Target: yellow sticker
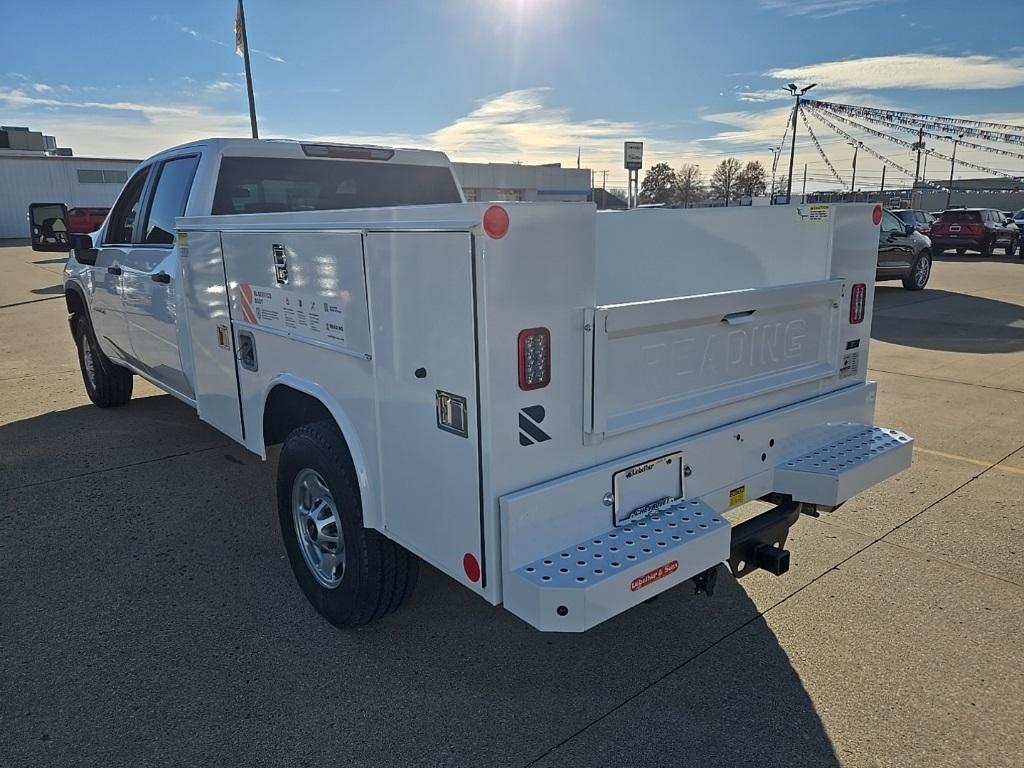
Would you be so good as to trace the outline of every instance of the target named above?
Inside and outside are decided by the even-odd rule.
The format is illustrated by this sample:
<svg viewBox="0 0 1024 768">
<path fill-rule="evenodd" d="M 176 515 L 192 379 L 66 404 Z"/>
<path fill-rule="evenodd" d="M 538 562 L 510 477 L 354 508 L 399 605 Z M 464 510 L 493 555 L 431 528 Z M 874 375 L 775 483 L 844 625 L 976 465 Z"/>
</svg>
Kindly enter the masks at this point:
<svg viewBox="0 0 1024 768">
<path fill-rule="evenodd" d="M 729 501 L 730 507 L 736 506 L 745 502 L 746 494 L 745 484 L 729 490 Z"/>
<path fill-rule="evenodd" d="M 178 246 L 183 248 L 187 248 L 189 244 L 189 238 L 187 232 L 178 232 L 177 235 L 177 242 Z"/>
</svg>

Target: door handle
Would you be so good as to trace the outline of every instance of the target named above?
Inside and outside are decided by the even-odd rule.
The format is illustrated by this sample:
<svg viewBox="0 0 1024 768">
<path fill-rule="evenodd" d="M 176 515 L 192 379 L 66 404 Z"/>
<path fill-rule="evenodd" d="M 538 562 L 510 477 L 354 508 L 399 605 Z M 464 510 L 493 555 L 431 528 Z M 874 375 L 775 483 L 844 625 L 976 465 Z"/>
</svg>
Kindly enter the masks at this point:
<svg viewBox="0 0 1024 768">
<path fill-rule="evenodd" d="M 170 275 L 167 273 L 162 271 L 154 274 L 150 277 L 154 282 L 166 284 L 170 283 Z"/>
<path fill-rule="evenodd" d="M 123 271 L 121 267 L 114 265 L 107 268 L 107 273 L 114 275 L 121 275 Z"/>
<path fill-rule="evenodd" d="M 722 317 L 722 322 L 725 322 L 731 325 L 735 325 L 752 322 L 755 311 L 757 310 L 748 310 L 728 314 Z"/>
</svg>

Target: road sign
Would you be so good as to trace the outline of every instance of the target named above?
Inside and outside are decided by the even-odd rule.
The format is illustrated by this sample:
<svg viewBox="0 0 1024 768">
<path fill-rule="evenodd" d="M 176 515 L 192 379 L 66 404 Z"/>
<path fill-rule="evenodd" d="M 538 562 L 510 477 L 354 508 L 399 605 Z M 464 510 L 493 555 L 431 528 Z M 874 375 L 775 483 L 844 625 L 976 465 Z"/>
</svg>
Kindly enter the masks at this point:
<svg viewBox="0 0 1024 768">
<path fill-rule="evenodd" d="M 642 167 L 643 143 L 636 141 L 626 141 L 624 144 L 624 167 L 629 170 L 638 170 Z"/>
</svg>

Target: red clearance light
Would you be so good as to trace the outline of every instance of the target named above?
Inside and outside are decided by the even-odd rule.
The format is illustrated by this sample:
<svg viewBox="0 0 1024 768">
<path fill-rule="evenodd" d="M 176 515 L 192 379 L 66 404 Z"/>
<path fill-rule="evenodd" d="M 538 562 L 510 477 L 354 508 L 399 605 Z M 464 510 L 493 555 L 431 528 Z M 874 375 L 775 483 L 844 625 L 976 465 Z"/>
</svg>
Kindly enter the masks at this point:
<svg viewBox="0 0 1024 768">
<path fill-rule="evenodd" d="M 880 205 L 876 205 L 872 212 L 872 221 L 874 225 L 879 225 L 882 217 L 882 208 Z"/>
<path fill-rule="evenodd" d="M 359 147 L 324 144 L 302 144 L 302 149 L 307 156 L 340 159 L 383 160 L 390 160 L 394 155 L 394 150 L 368 147 Z"/>
<path fill-rule="evenodd" d="M 551 366 L 550 347 L 550 333 L 548 329 L 541 327 L 522 330 L 518 336 L 518 376 L 520 389 L 527 391 L 546 387 L 550 381 Z"/>
<path fill-rule="evenodd" d="M 866 285 L 863 283 L 857 283 L 852 286 L 850 300 L 850 305 L 849 320 L 850 324 L 857 324 L 863 321 L 865 312 L 866 300 Z"/>
<path fill-rule="evenodd" d="M 463 566 L 467 577 L 471 582 L 475 582 L 479 581 L 481 574 L 481 570 L 480 565 L 476 557 L 471 553 L 465 553 L 463 560 Z"/>
<path fill-rule="evenodd" d="M 483 227 L 487 235 L 493 239 L 500 239 L 506 235 L 509 228 L 509 216 L 506 210 L 500 206 L 492 205 L 486 209 L 483 218 Z"/>
</svg>

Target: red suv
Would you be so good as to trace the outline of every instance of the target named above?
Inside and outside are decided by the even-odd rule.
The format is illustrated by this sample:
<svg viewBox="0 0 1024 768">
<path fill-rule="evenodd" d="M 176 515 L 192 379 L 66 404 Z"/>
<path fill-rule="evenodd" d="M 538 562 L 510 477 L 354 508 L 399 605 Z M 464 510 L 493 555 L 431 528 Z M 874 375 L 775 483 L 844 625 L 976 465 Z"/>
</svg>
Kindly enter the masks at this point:
<svg viewBox="0 0 1024 768">
<path fill-rule="evenodd" d="M 948 250 L 955 250 L 959 254 L 963 254 L 967 250 L 979 251 L 982 256 L 991 256 L 994 248 L 1002 248 L 1007 256 L 1013 255 L 1019 245 L 1020 233 L 1016 226 L 999 211 L 993 209 L 975 208 L 947 209 L 932 226 L 931 238 L 935 254 Z"/>
<path fill-rule="evenodd" d="M 109 208 L 97 207 L 76 207 L 68 210 L 67 222 L 70 233 L 91 234 L 100 227 L 106 218 Z"/>
</svg>

